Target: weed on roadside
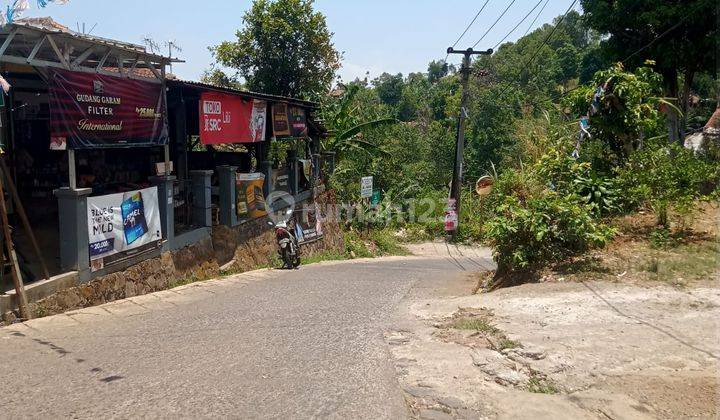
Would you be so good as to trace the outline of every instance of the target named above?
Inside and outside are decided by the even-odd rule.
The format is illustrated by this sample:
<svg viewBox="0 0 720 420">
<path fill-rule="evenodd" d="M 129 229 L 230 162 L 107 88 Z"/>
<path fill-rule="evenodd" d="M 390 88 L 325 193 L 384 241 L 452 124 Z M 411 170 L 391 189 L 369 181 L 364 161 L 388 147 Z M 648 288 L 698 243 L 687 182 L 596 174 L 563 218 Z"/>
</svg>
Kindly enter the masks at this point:
<svg viewBox="0 0 720 420">
<path fill-rule="evenodd" d="M 375 230 L 370 233 L 369 238 L 376 246 L 379 255 L 407 255 L 407 251 L 399 243 L 399 242 L 392 232 L 385 230 Z"/>
<path fill-rule="evenodd" d="M 347 256 L 341 253 L 334 251 L 327 251 L 320 253 L 316 254 L 306 257 L 302 260 L 303 264 L 312 264 L 321 262 L 326 261 L 335 261 L 346 260 Z"/>
<path fill-rule="evenodd" d="M 200 281 L 200 279 L 193 275 L 192 275 L 185 277 L 171 281 L 169 283 L 169 287 L 167 288 L 172 289 L 181 286 L 186 285 Z"/>
<path fill-rule="evenodd" d="M 480 318 L 466 317 L 462 317 L 454 320 L 451 325 L 452 328 L 462 330 L 472 330 L 490 334 L 494 334 L 498 332 L 498 329 L 490 324 L 487 320 Z"/>
<path fill-rule="evenodd" d="M 360 237 L 356 231 L 351 230 L 344 232 L 344 236 L 345 250 L 347 255 L 351 258 L 369 258 L 374 256 L 368 249 L 364 242 Z"/>
<path fill-rule="evenodd" d="M 536 375 L 532 375 L 529 379 L 527 385 L 527 390 L 532 393 L 551 394 L 556 394 L 560 392 L 552 382 L 545 378 L 540 377 Z"/>
<path fill-rule="evenodd" d="M 510 339 L 504 336 L 498 340 L 498 342 L 497 346 L 499 351 L 517 348 L 522 347 L 521 343 L 518 342 Z"/>
</svg>

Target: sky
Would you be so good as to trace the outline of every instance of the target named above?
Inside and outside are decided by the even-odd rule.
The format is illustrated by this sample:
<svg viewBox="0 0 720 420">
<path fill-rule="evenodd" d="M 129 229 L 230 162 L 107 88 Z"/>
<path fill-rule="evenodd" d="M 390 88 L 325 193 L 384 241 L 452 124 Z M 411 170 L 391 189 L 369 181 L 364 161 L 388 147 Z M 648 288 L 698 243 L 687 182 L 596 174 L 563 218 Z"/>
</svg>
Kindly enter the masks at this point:
<svg viewBox="0 0 720 420">
<path fill-rule="evenodd" d="M 364 78 L 367 71 L 371 79 L 384 72 L 405 74 L 427 70 L 429 61 L 444 58 L 446 49 L 453 44 L 480 9 L 485 0 L 368 0 L 359 1 L 339 0 L 316 0 L 315 8 L 325 14 L 329 29 L 334 33 L 333 41 L 337 50 L 343 52 L 343 66 L 339 73 L 343 80 L 353 80 L 357 77 Z M 235 38 L 235 33 L 241 26 L 243 13 L 251 6 L 252 0 L 205 0 L 201 2 L 188 0 L 71 0 L 67 5 L 50 5 L 43 10 L 33 6 L 24 16 L 49 16 L 72 29 L 82 28 L 84 22 L 86 31 L 94 27 L 91 34 L 123 41 L 142 44 L 142 39 L 149 36 L 161 44 L 166 41 L 175 41 L 183 50 L 174 54 L 187 62 L 173 65 L 173 72 L 182 79 L 198 80 L 213 61 L 208 47 Z M 536 5 L 538 0 L 515 0 L 507 13 L 478 45 L 477 49 L 492 48 Z M 513 0 L 489 0 L 488 4 L 458 46 L 463 49 L 472 46 L 495 21 Z M 548 0 L 548 4 L 533 27 L 537 27 L 564 13 L 573 0 Z M 541 3 L 530 16 L 507 40 L 513 41 L 522 36 L 542 6 Z M 448 60 L 459 64 L 459 55 Z M 10 0 L 0 0 L 0 6 L 4 7 Z"/>
</svg>

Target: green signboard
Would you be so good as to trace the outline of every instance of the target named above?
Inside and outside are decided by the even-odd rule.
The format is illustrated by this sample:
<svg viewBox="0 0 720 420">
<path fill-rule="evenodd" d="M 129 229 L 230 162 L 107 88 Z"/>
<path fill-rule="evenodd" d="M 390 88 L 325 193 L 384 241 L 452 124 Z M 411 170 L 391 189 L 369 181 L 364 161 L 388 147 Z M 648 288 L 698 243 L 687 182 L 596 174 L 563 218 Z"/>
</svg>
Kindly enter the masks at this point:
<svg viewBox="0 0 720 420">
<path fill-rule="evenodd" d="M 371 204 L 374 205 L 374 206 L 379 204 L 381 200 L 381 194 L 380 190 L 373 190 L 371 197 Z"/>
</svg>

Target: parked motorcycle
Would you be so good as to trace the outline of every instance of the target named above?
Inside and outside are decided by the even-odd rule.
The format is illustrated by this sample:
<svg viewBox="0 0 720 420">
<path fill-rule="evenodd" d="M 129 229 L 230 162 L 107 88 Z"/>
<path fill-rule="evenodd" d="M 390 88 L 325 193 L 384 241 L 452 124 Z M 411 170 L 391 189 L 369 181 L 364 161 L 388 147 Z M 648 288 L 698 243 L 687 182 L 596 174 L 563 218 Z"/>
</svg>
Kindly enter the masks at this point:
<svg viewBox="0 0 720 420">
<path fill-rule="evenodd" d="M 276 223 L 272 221 L 268 221 L 269 225 L 275 228 L 276 239 L 279 247 L 279 253 L 283 261 L 283 268 L 289 268 L 287 269 L 297 268 L 300 264 L 300 256 L 298 240 L 295 235 L 294 228 L 291 223 L 294 210 L 290 207 L 284 214 L 285 218 Z"/>
</svg>

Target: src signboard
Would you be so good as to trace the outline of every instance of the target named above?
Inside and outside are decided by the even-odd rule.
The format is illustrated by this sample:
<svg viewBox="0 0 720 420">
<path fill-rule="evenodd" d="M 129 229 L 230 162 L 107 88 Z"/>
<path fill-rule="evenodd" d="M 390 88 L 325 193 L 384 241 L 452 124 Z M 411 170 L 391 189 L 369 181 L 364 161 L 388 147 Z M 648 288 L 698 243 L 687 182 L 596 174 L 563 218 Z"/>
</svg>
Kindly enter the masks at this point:
<svg viewBox="0 0 720 420">
<path fill-rule="evenodd" d="M 246 99 L 233 95 L 216 92 L 202 92 L 200 103 L 200 138 L 202 144 L 251 143 L 264 141 L 266 128 L 266 109 L 267 105 L 265 101 Z"/>
<path fill-rule="evenodd" d="M 168 140 L 168 132 L 164 88 L 163 84 L 118 77 L 76 72 L 58 69 L 51 69 L 49 79 L 51 143 L 56 148 L 68 147 L 72 149 L 111 147 L 165 145 Z"/>
</svg>

